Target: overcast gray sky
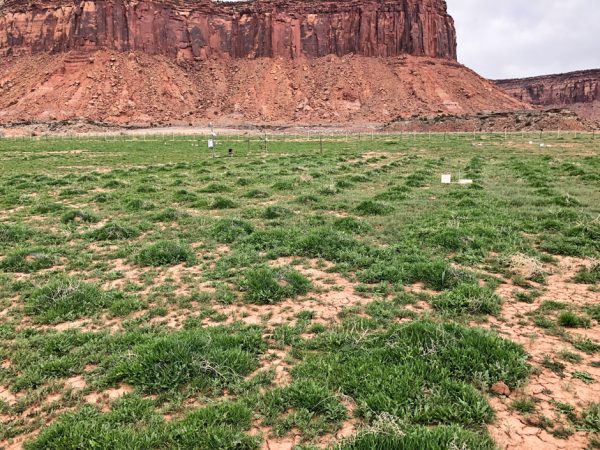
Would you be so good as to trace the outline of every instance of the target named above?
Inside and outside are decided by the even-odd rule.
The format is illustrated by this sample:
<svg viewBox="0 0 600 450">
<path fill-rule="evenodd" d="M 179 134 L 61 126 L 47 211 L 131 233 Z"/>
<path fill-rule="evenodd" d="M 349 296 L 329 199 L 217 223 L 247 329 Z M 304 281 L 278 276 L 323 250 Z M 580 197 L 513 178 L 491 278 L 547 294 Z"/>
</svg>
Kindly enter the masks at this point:
<svg viewBox="0 0 600 450">
<path fill-rule="evenodd" d="M 511 78 L 558 73 L 583 69 L 600 68 L 600 0 L 447 0 L 449 12 L 454 17 L 457 29 L 459 61 L 488 78 Z"/>
</svg>

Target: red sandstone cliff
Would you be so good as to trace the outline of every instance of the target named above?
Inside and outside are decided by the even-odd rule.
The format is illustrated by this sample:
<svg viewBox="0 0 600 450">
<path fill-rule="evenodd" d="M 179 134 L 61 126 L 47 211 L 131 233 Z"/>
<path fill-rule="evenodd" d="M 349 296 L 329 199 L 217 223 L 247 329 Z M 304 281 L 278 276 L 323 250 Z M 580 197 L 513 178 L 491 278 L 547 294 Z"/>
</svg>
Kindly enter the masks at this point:
<svg viewBox="0 0 600 450">
<path fill-rule="evenodd" d="M 83 118 L 116 123 L 201 123 L 208 120 L 226 123 L 381 123 L 400 117 L 503 111 L 529 107 L 456 62 L 456 33 L 444 0 L 259 0 L 243 2 L 214 2 L 210 0 L 124 0 L 52 1 L 0 0 L 0 59 L 0 123 L 61 120 Z"/>
<path fill-rule="evenodd" d="M 563 74 L 517 79 L 495 81 L 496 85 L 520 100 L 535 105 L 554 108 L 559 107 L 566 107 L 589 119 L 600 121 L 600 69 L 595 70 L 581 71 Z"/>
<path fill-rule="evenodd" d="M 456 38 L 453 20 L 448 14 L 445 0 L 337 0 L 333 1 L 311 0 L 300 1 L 278 0 L 260 0 L 241 2 L 186 1 L 114 0 L 78 1 L 44 1 L 31 3 L 20 0 L 7 0 L 0 9 L 0 53 L 12 55 L 87 49 L 112 49 L 120 51 L 139 51 L 190 60 L 204 60 L 212 56 L 238 58 L 273 57 L 294 58 L 303 56 L 316 57 L 332 54 L 339 56 L 353 53 L 366 56 L 387 57 L 405 54 L 456 59 Z"/>
</svg>

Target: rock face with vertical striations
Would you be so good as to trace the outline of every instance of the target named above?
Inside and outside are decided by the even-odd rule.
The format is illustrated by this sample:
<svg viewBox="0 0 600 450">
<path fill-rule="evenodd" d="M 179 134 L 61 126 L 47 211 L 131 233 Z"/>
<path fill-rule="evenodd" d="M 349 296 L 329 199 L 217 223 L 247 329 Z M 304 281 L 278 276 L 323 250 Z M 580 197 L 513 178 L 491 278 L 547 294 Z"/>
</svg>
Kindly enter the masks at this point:
<svg viewBox="0 0 600 450">
<path fill-rule="evenodd" d="M 32 3 L 21 0 L 6 0 L 0 11 L 0 51 L 4 54 L 26 54 L 86 49 L 105 49 L 123 51 L 136 51 L 191 60 L 203 60 L 211 57 L 246 58 L 271 57 L 291 58 L 354 54 L 377 57 L 388 57 L 403 54 L 456 59 L 456 37 L 453 20 L 448 14 L 445 0 L 348 0 L 320 1 L 261 0 L 234 2 L 215 2 L 211 0 L 187 1 L 134 1 L 124 0 L 44 1 Z"/>
<path fill-rule="evenodd" d="M 530 108 L 456 61 L 456 32 L 444 0 L 256 0 L 252 1 L 172 0 L 5 0 L 0 5 L 0 123 L 49 122 L 82 118 L 121 124 L 183 124 L 213 122 L 236 124 L 377 124 L 401 117 L 461 114 Z"/>
<path fill-rule="evenodd" d="M 561 107 L 568 108 L 589 119 L 600 121 L 600 69 L 520 79 L 499 80 L 494 83 L 519 100 L 539 106 L 554 108 Z"/>
</svg>

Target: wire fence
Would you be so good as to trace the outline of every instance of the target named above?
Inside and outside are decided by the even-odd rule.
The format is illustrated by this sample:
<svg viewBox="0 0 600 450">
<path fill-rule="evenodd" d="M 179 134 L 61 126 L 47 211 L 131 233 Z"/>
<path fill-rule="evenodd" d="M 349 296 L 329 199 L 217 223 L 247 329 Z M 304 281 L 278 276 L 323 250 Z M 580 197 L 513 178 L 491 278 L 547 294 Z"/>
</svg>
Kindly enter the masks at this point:
<svg viewBox="0 0 600 450">
<path fill-rule="evenodd" d="M 5 136 L 0 139 L 0 150 L 17 149 L 23 151 L 33 151 L 37 148 L 50 149 L 54 147 L 64 149 L 73 148 L 87 144 L 101 149 L 104 143 L 112 147 L 122 142 L 124 148 L 138 149 L 162 147 L 192 148 L 200 151 L 205 150 L 210 157 L 213 151 L 208 148 L 208 139 L 215 139 L 215 156 L 243 156 L 293 153 L 358 152 L 363 151 L 392 149 L 396 146 L 449 146 L 470 143 L 477 146 L 522 143 L 542 147 L 561 144 L 577 143 L 600 144 L 600 138 L 595 131 L 591 132 L 572 131 L 518 132 L 380 132 L 307 131 L 300 133 L 274 132 L 224 133 L 213 137 L 208 129 L 195 131 L 187 129 L 169 132 L 163 132 L 151 130 L 139 130 L 124 132 L 49 135 Z"/>
<path fill-rule="evenodd" d="M 293 140 L 340 139 L 372 140 L 386 138 L 400 139 L 421 138 L 460 138 L 487 139 L 544 138 L 595 138 L 600 132 L 592 131 L 566 131 L 562 130 L 548 131 L 516 131 L 494 132 L 489 131 L 457 132 L 435 132 L 399 131 L 395 132 L 381 131 L 365 131 L 361 132 L 337 130 L 313 131 L 300 132 L 272 131 L 258 132 L 260 131 L 241 132 L 237 130 L 230 133 L 223 130 L 219 133 L 222 137 L 237 139 L 255 139 L 262 140 L 266 138 L 274 140 L 282 139 Z M 157 131 L 149 129 L 135 130 L 73 133 L 39 134 L 33 133 L 17 135 L 4 134 L 0 133 L 0 140 L 50 140 L 71 139 L 88 140 L 92 139 L 103 140 L 164 140 L 187 139 L 204 137 L 208 139 L 212 133 L 206 129 L 175 129 L 171 131 Z"/>
</svg>

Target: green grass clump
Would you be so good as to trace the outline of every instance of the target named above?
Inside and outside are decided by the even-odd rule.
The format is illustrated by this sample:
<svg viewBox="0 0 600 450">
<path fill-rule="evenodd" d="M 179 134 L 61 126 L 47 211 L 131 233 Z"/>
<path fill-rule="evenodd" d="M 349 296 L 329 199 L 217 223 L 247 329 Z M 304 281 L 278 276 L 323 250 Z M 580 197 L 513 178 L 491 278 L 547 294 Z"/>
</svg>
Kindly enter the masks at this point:
<svg viewBox="0 0 600 450">
<path fill-rule="evenodd" d="M 366 417 L 384 413 L 403 418 L 406 422 L 425 425 L 444 424 L 478 425 L 492 421 L 493 411 L 475 385 L 486 388 L 501 380 L 513 388 L 521 384 L 529 375 L 527 355 L 521 346 L 503 339 L 488 331 L 451 324 L 438 324 L 427 321 L 416 321 L 409 324 L 390 326 L 386 331 L 367 334 L 359 330 L 355 331 L 336 329 L 321 334 L 306 344 L 309 349 L 324 352 L 309 355 L 293 372 L 295 379 L 308 379 L 327 385 L 331 390 L 351 397 L 360 405 L 358 414 Z"/>
<path fill-rule="evenodd" d="M 65 209 L 65 207 L 63 204 L 49 201 L 41 201 L 32 206 L 31 212 L 35 214 L 46 214 L 61 211 Z"/>
<path fill-rule="evenodd" d="M 113 297 L 94 285 L 66 277 L 58 277 L 42 287 L 34 290 L 25 300 L 25 312 L 43 323 L 49 323 L 73 320 L 96 312 L 112 303 Z"/>
<path fill-rule="evenodd" d="M 593 304 L 585 308 L 587 313 L 589 314 L 592 319 L 597 321 L 600 322 L 600 304 Z"/>
<path fill-rule="evenodd" d="M 600 402 L 596 402 L 590 404 L 583 412 L 582 417 L 586 428 L 600 434 Z"/>
<path fill-rule="evenodd" d="M 91 231 L 88 235 L 92 240 L 99 241 L 103 241 L 124 240 L 133 238 L 139 235 L 139 229 L 114 222 L 110 222 L 105 225 L 95 230 Z"/>
<path fill-rule="evenodd" d="M 551 312 L 562 311 L 566 310 L 568 307 L 567 303 L 550 300 L 544 300 L 538 309 L 538 313 L 539 312 L 543 314 Z"/>
<path fill-rule="evenodd" d="M 175 265 L 181 263 L 193 264 L 196 260 L 194 252 L 189 245 L 180 242 L 170 241 L 160 241 L 146 247 L 139 252 L 135 259 L 136 263 L 143 266 L 156 266 Z"/>
<path fill-rule="evenodd" d="M 558 353 L 558 355 L 562 360 L 576 364 L 580 363 L 584 359 L 583 358 L 580 354 L 568 351 L 569 350 L 562 350 L 562 351 Z"/>
<path fill-rule="evenodd" d="M 114 197 L 109 193 L 102 192 L 92 197 L 92 202 L 101 204 L 110 202 Z"/>
<path fill-rule="evenodd" d="M 541 249 L 555 255 L 574 256 L 580 257 L 593 256 L 598 256 L 600 249 L 600 224 L 595 223 L 591 223 L 586 225 L 579 225 L 568 228 L 559 234 L 550 234 L 543 239 L 540 245 Z"/>
<path fill-rule="evenodd" d="M 243 195 L 243 197 L 248 198 L 260 199 L 269 198 L 270 194 L 267 192 L 255 189 L 252 189 Z"/>
<path fill-rule="evenodd" d="M 26 273 L 30 273 L 49 268 L 55 265 L 57 261 L 56 255 L 50 250 L 46 248 L 35 247 L 31 248 L 22 248 L 8 254 L 0 263 L 0 268 L 7 272 Z"/>
<path fill-rule="evenodd" d="M 185 203 L 186 202 L 192 202 L 197 200 L 198 199 L 198 195 L 196 193 L 188 191 L 184 189 L 183 189 L 176 191 L 173 195 L 173 199 L 177 202 Z"/>
<path fill-rule="evenodd" d="M 263 211 L 262 216 L 264 219 L 271 220 L 293 216 L 293 212 L 288 209 L 281 206 L 275 205 L 270 205 Z"/>
<path fill-rule="evenodd" d="M 213 226 L 211 230 L 211 234 L 218 242 L 225 243 L 231 243 L 242 237 L 249 235 L 254 231 L 254 227 L 248 221 L 236 219 L 219 219 Z"/>
<path fill-rule="evenodd" d="M 295 297 L 299 295 L 305 295 L 311 289 L 311 284 L 309 280 L 297 271 L 292 269 L 274 269 L 264 266 L 251 269 L 246 272 L 244 277 L 240 282 L 240 287 L 245 293 L 245 297 L 248 302 L 258 304 L 271 304 L 276 303 L 286 298 Z"/>
<path fill-rule="evenodd" d="M 310 194 L 304 194 L 306 195 L 301 195 L 297 197 L 296 196 L 295 202 L 300 204 L 304 204 L 306 205 L 311 204 L 315 205 L 319 203 L 321 200 L 318 196 Z"/>
<path fill-rule="evenodd" d="M 124 450 L 152 450 L 160 448 L 176 448 L 182 450 L 207 449 L 211 448 L 225 450 L 258 450 L 260 447 L 258 438 L 249 436 L 244 432 L 250 429 L 252 418 L 252 411 L 240 403 L 227 402 L 208 406 L 191 412 L 181 419 L 166 423 L 163 417 L 154 412 L 152 402 L 134 395 L 128 395 L 114 403 L 111 411 L 103 413 L 93 406 L 85 406 L 79 411 L 66 413 L 33 440 L 25 444 L 26 450 L 78 450 L 85 448 Z"/>
<path fill-rule="evenodd" d="M 351 217 L 345 217 L 337 219 L 333 222 L 333 228 L 339 231 L 350 233 L 363 233 L 368 231 L 372 228 L 368 224 L 355 218 Z"/>
<path fill-rule="evenodd" d="M 600 283 L 600 263 L 596 263 L 590 269 L 586 268 L 582 269 L 578 272 L 574 278 L 574 282 L 585 284 L 596 284 Z"/>
<path fill-rule="evenodd" d="M 124 381 L 137 387 L 145 393 L 157 393 L 176 390 L 184 386 L 201 391 L 219 390 L 240 380 L 258 367 L 258 355 L 266 349 L 262 338 L 261 329 L 257 327 L 243 327 L 238 329 L 231 327 L 214 327 L 193 329 L 169 333 L 136 346 L 131 350 L 131 356 L 125 359 L 113 369 L 111 376 L 115 381 Z"/>
<path fill-rule="evenodd" d="M 566 365 L 561 362 L 554 359 L 549 355 L 545 355 L 541 365 L 545 368 L 553 372 L 562 377 L 564 376 L 564 370 L 566 369 Z"/>
<path fill-rule="evenodd" d="M 409 265 L 408 272 L 405 276 L 405 281 L 410 283 L 419 282 L 423 282 L 427 287 L 437 291 L 441 291 L 452 288 L 461 284 L 468 283 L 473 283 L 475 280 L 471 274 L 453 267 L 446 262 L 440 259 L 436 259 L 431 261 L 413 263 Z"/>
<path fill-rule="evenodd" d="M 590 328 L 591 322 L 589 318 L 581 316 L 572 311 L 565 311 L 560 313 L 558 317 L 558 324 L 566 328 Z"/>
<path fill-rule="evenodd" d="M 103 187 L 107 189 L 115 189 L 117 188 L 126 186 L 126 183 L 123 182 L 118 180 L 113 179 L 104 184 L 104 186 Z"/>
<path fill-rule="evenodd" d="M 277 191 L 290 191 L 294 190 L 295 184 L 293 181 L 287 180 L 283 179 L 285 180 L 280 180 L 276 182 L 272 185 L 272 189 L 276 190 Z"/>
<path fill-rule="evenodd" d="M 501 306 L 501 299 L 490 288 L 477 285 L 464 283 L 456 287 L 449 291 L 434 298 L 432 303 L 435 308 L 441 311 L 453 314 L 494 315 L 500 314 Z"/>
<path fill-rule="evenodd" d="M 306 432 L 311 432 L 315 434 L 322 434 L 328 431 L 333 431 L 347 416 L 346 409 L 338 397 L 332 394 L 326 386 L 309 380 L 295 381 L 288 386 L 269 391 L 261 398 L 259 407 L 266 419 L 267 424 L 279 430 L 288 430 L 296 426 Z"/>
<path fill-rule="evenodd" d="M 33 230 L 26 226 L 18 224 L 13 225 L 9 224 L 0 223 L 0 245 L 7 244 L 14 244 L 22 242 L 27 239 L 33 235 Z"/>
<path fill-rule="evenodd" d="M 90 223 L 96 223 L 100 221 L 100 218 L 95 214 L 88 211 L 76 210 L 71 210 L 61 215 L 61 222 L 64 224 Z"/>
<path fill-rule="evenodd" d="M 590 339 L 583 339 L 573 343 L 574 347 L 579 350 L 589 354 L 594 354 L 600 352 L 600 344 Z"/>
<path fill-rule="evenodd" d="M 357 205 L 355 209 L 358 214 L 365 216 L 372 216 L 389 214 L 393 209 L 393 208 L 386 204 L 377 201 L 371 200 L 365 200 Z"/>
<path fill-rule="evenodd" d="M 230 192 L 232 189 L 228 186 L 224 184 L 218 183 L 212 183 L 200 190 L 200 192 L 207 193 L 219 193 Z"/>
<path fill-rule="evenodd" d="M 592 384 L 597 383 L 595 379 L 592 375 L 587 372 L 581 371 L 577 371 L 572 374 L 574 379 L 578 379 L 582 381 L 586 384 Z"/>
<path fill-rule="evenodd" d="M 535 412 L 536 408 L 535 402 L 532 398 L 524 397 L 514 400 L 511 405 L 511 408 L 523 414 L 531 414 Z"/>
<path fill-rule="evenodd" d="M 386 428 L 379 430 L 370 430 L 359 434 L 335 446 L 335 450 L 439 450 L 456 448 L 474 450 L 495 450 L 496 446 L 491 438 L 485 433 L 471 431 L 459 426 L 438 426 L 430 428 L 421 426 L 401 429 L 396 432 L 392 429 Z"/>
<path fill-rule="evenodd" d="M 150 201 L 144 200 L 137 198 L 128 200 L 125 204 L 125 206 L 128 211 L 136 212 L 141 211 L 149 211 L 155 209 L 156 205 Z"/>
<path fill-rule="evenodd" d="M 152 220 L 156 222 L 172 222 L 177 220 L 184 215 L 183 213 L 174 208 L 167 208 L 160 212 L 159 212 L 152 216 Z"/>
<path fill-rule="evenodd" d="M 210 204 L 210 208 L 213 209 L 234 209 L 238 207 L 237 203 L 230 199 L 226 197 L 220 196 L 216 196 Z"/>
</svg>

